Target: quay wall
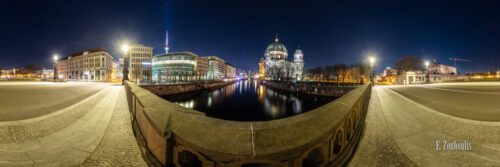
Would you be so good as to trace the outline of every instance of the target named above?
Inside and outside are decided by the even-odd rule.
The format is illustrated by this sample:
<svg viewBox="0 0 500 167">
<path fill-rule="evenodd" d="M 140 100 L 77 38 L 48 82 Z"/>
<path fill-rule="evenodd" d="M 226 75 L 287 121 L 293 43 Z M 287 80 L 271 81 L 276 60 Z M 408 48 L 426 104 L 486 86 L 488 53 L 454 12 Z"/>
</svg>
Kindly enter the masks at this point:
<svg viewBox="0 0 500 167">
<path fill-rule="evenodd" d="M 266 85 L 266 87 L 272 88 L 284 91 L 300 94 L 314 95 L 329 96 L 341 96 L 352 90 L 358 88 L 356 87 L 363 84 L 346 84 L 338 85 L 335 83 L 320 83 L 316 82 L 310 83 L 305 82 L 293 83 L 284 82 L 270 81 L 261 81 L 262 84 Z"/>
<path fill-rule="evenodd" d="M 183 93 L 208 89 L 222 87 L 231 84 L 232 84 L 236 81 L 230 81 L 226 82 L 217 82 L 207 83 L 187 84 L 182 84 L 162 85 L 143 85 L 139 86 L 141 87 L 148 90 L 153 93 L 159 96 L 165 95 L 169 95 Z"/>
</svg>

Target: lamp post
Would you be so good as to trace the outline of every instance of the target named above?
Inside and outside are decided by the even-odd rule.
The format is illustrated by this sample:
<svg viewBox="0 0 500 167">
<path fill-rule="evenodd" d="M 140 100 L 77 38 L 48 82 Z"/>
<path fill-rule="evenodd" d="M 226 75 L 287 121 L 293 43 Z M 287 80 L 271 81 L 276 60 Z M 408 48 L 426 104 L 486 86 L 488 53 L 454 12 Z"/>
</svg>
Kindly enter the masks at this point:
<svg viewBox="0 0 500 167">
<path fill-rule="evenodd" d="M 58 56 L 56 53 L 53 57 L 55 65 L 54 63 L 54 71 L 53 69 L 54 73 L 53 77 L 54 81 L 57 81 L 58 75 L 57 68 L 57 64 Z"/>
<path fill-rule="evenodd" d="M 122 71 L 123 77 L 122 81 L 122 85 L 124 85 L 126 80 L 129 80 L 128 75 L 129 71 L 128 66 L 129 65 L 128 62 L 129 55 L 128 54 L 129 47 L 128 45 L 124 45 L 122 46 L 122 50 L 124 53 L 124 62 L 123 60 L 124 65 Z"/>
<path fill-rule="evenodd" d="M 374 83 L 373 79 L 374 75 L 374 66 L 375 58 L 374 56 L 370 56 L 369 58 L 370 66 L 370 80 L 372 83 L 373 85 Z"/>
<path fill-rule="evenodd" d="M 426 78 L 426 82 L 430 82 L 429 74 L 428 69 L 428 67 L 430 63 L 427 61 L 425 63 L 425 70 Z"/>
</svg>

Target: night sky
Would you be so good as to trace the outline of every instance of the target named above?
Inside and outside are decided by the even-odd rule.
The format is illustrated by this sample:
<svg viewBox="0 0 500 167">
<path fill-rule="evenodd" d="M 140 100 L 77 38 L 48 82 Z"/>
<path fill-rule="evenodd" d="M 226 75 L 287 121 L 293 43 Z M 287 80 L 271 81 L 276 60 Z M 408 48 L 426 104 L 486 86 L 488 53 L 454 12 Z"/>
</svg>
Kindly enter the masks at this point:
<svg viewBox="0 0 500 167">
<path fill-rule="evenodd" d="M 406 56 L 418 56 L 423 60 L 437 59 L 440 63 L 454 65 L 448 57 L 454 57 L 472 60 L 470 63 L 458 62 L 459 72 L 483 72 L 500 68 L 500 1 L 451 1 L 447 2 L 421 1 L 355 1 L 343 2 L 321 1 L 294 1 L 261 0 L 230 1 L 208 0 L 132 1 L 103 1 L 83 0 L 81 1 L 16 1 L 2 2 L 0 9 L 1 26 L 0 31 L 1 56 L 0 68 L 22 67 L 26 64 L 35 63 L 50 66 L 52 54 L 64 56 L 90 48 L 103 47 L 110 52 L 115 59 L 120 56 L 120 47 L 123 42 L 138 43 L 154 47 L 154 55 L 164 53 L 165 31 L 169 31 L 170 51 L 190 51 L 201 56 L 216 55 L 241 69 L 257 71 L 258 61 L 262 57 L 267 46 L 274 40 L 275 34 L 279 35 L 280 42 L 284 43 L 291 56 L 298 46 L 303 50 L 306 68 L 343 63 L 349 64 L 365 60 L 369 53 L 377 54 L 377 72 L 388 66 L 394 67 L 395 61 Z"/>
</svg>

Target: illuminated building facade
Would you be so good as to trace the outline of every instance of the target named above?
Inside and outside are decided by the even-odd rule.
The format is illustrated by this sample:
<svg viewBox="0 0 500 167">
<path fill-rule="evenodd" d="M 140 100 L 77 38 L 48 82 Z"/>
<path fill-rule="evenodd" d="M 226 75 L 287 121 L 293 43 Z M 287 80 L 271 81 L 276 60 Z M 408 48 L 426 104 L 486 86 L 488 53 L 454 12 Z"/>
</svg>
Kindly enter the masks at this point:
<svg viewBox="0 0 500 167">
<path fill-rule="evenodd" d="M 207 74 L 208 62 L 208 58 L 202 57 L 190 52 L 173 52 L 171 53 L 156 55 L 153 58 L 153 80 L 159 82 L 180 81 L 203 80 L 208 78 Z"/>
<path fill-rule="evenodd" d="M 226 73 L 226 64 L 224 60 L 218 57 L 214 56 L 208 56 L 208 78 L 211 79 L 222 79 L 225 77 Z"/>
<path fill-rule="evenodd" d="M 226 63 L 225 66 L 225 77 L 231 79 L 236 77 L 236 68 L 230 64 Z"/>
<path fill-rule="evenodd" d="M 148 47 L 141 45 L 135 44 L 137 45 L 134 45 L 130 46 L 129 51 L 126 53 L 130 55 L 129 64 L 129 79 L 133 81 L 147 81 L 152 79 L 152 61 L 153 49 L 152 47 Z"/>
<path fill-rule="evenodd" d="M 303 57 L 304 55 L 302 50 L 298 49 L 295 52 L 293 61 L 288 61 L 288 51 L 284 45 L 280 42 L 276 35 L 275 41 L 268 46 L 265 52 L 264 57 L 260 59 L 259 66 L 259 75 L 261 78 L 273 80 L 303 80 L 303 72 L 304 64 Z"/>
<path fill-rule="evenodd" d="M 427 72 L 430 74 L 448 74 L 457 75 L 457 71 L 456 68 L 451 66 L 445 65 L 438 63 L 433 63 L 432 65 L 431 63 L 427 69 Z"/>
<path fill-rule="evenodd" d="M 59 78 L 74 80 L 110 80 L 112 76 L 113 64 L 113 59 L 111 55 L 106 51 L 102 48 L 95 48 L 84 51 L 75 53 L 62 59 L 58 61 L 57 65 L 57 69 Z"/>
</svg>

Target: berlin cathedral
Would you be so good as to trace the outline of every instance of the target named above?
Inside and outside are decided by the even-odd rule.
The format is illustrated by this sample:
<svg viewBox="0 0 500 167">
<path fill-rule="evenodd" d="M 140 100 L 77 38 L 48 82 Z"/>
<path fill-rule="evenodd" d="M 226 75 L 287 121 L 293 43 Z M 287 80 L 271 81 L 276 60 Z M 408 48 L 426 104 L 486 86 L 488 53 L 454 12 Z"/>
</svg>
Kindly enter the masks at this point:
<svg viewBox="0 0 500 167">
<path fill-rule="evenodd" d="M 275 41 L 268 46 L 264 54 L 264 57 L 260 59 L 259 66 L 259 77 L 268 80 L 302 80 L 303 78 L 304 61 L 303 60 L 303 52 L 299 48 L 295 50 L 293 61 L 288 59 L 288 52 L 285 46 L 279 41 L 278 36 L 276 36 Z"/>
</svg>

